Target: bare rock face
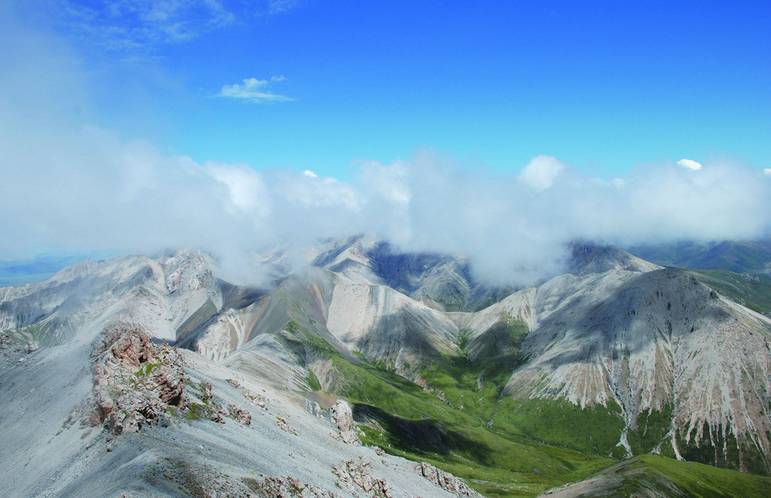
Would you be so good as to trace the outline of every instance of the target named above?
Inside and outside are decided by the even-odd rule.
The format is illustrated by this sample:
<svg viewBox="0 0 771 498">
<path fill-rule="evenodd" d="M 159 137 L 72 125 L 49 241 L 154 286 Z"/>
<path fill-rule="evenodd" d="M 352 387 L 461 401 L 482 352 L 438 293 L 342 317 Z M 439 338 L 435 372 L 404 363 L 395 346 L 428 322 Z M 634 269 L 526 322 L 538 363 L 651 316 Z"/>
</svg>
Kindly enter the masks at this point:
<svg viewBox="0 0 771 498">
<path fill-rule="evenodd" d="M 390 498 L 393 496 L 389 486 L 383 479 L 376 478 L 371 475 L 370 463 L 360 458 L 353 460 L 348 460 L 340 464 L 333 467 L 333 473 L 338 477 L 338 486 L 350 492 L 364 491 L 369 496 L 380 498 Z"/>
<path fill-rule="evenodd" d="M 159 348 L 153 345 L 148 334 L 140 327 L 132 324 L 118 323 L 106 329 L 97 341 L 92 350 L 93 393 L 98 421 L 115 434 L 138 431 L 144 424 L 156 422 L 170 406 L 182 407 L 184 400 L 184 370 L 181 356 L 173 349 L 165 345 Z"/>
<path fill-rule="evenodd" d="M 423 477 L 446 491 L 454 494 L 458 496 L 482 498 L 480 494 L 467 486 L 463 481 L 451 474 L 438 469 L 432 465 L 421 461 L 416 467 L 417 473 Z"/>
<path fill-rule="evenodd" d="M 540 398 L 555 399 L 563 398 L 582 407 L 615 403 L 621 408 L 627 429 L 635 430 L 642 426 L 637 421 L 647 413 L 671 411 L 672 425 L 668 440 L 660 440 L 679 458 L 764 473 L 769 472 L 771 421 L 768 415 L 771 320 L 722 297 L 685 271 L 669 268 L 644 272 L 611 271 L 601 275 L 584 277 L 563 276 L 555 278 L 538 288 L 534 299 L 537 323 L 522 344 L 529 361 L 514 372 L 504 392 L 518 399 Z M 624 432 L 619 443 L 627 446 Z"/>
<path fill-rule="evenodd" d="M 332 408 L 333 419 L 339 431 L 340 436 L 343 441 L 348 444 L 356 444 L 359 442 L 356 434 L 352 411 L 350 406 L 345 400 L 338 400 Z"/>
</svg>

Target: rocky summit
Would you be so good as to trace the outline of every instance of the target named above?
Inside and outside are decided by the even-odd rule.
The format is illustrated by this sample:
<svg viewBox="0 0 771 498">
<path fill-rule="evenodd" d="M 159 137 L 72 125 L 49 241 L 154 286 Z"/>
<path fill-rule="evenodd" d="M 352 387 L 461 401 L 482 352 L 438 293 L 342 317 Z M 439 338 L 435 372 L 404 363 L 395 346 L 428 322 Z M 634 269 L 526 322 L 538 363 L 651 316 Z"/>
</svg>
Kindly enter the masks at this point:
<svg viewBox="0 0 771 498">
<path fill-rule="evenodd" d="M 489 286 L 475 277 L 467 261 L 450 255 L 404 253 L 388 243 L 355 237 L 321 243 L 310 251 L 309 264 L 298 271 L 278 271 L 274 285 L 263 288 L 240 287 L 219 278 L 216 260 L 203 252 L 184 250 L 155 257 L 135 256 L 75 264 L 41 283 L 0 288 L 0 393 L 5 401 L 0 418 L 0 496 L 533 496 L 543 493 L 558 496 L 687 496 L 744 490 L 742 496 L 763 496 L 771 486 L 770 397 L 771 321 L 690 270 L 656 265 L 618 248 L 587 243 L 572 243 L 564 271 L 527 288 Z"/>
</svg>

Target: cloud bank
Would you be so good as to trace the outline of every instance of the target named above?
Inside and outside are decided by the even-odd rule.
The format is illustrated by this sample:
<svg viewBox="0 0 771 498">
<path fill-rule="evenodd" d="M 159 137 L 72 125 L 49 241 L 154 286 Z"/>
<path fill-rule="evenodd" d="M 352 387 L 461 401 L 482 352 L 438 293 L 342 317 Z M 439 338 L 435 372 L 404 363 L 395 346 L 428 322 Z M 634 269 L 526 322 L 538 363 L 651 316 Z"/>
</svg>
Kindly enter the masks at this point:
<svg viewBox="0 0 771 498">
<path fill-rule="evenodd" d="M 259 283 L 263 275 L 256 263 L 256 254 L 284 247 L 297 262 L 302 261 L 303 250 L 320 239 L 362 233 L 388 240 L 405 250 L 443 252 L 468 257 L 476 275 L 493 283 L 528 283 L 559 270 L 567 241 L 585 239 L 626 245 L 680 240 L 751 239 L 768 235 L 771 224 L 771 177 L 758 170 L 731 163 L 706 163 L 700 168 L 682 167 L 675 163 L 641 167 L 626 177 L 607 180 L 584 176 L 556 158 L 540 155 L 517 171 L 471 169 L 433 153 L 418 153 L 408 161 L 362 163 L 349 182 L 325 177 L 309 171 L 258 170 L 246 164 L 199 163 L 187 157 L 168 154 L 142 140 L 125 140 L 115 133 L 85 124 L 81 115 L 70 110 L 89 106 L 77 62 L 56 44 L 24 34 L 23 45 L 9 29 L 0 34 L 1 46 L 19 49 L 0 51 L 0 65 L 17 69 L 0 73 L 0 231 L 0 259 L 26 259 L 41 252 L 114 251 L 150 253 L 168 248 L 195 247 L 212 252 L 222 263 L 223 276 L 237 282 Z"/>
<path fill-rule="evenodd" d="M 199 247 L 219 256 L 228 278 L 239 282 L 259 281 L 260 273 L 254 262 L 257 253 L 286 247 L 299 258 L 303 250 L 320 239 L 362 233 L 389 240 L 404 250 L 446 252 L 468 257 L 477 276 L 494 283 L 528 283 L 559 270 L 566 242 L 580 238 L 627 245 L 678 240 L 746 239 L 766 235 L 771 219 L 771 179 L 756 170 L 725 164 L 711 164 L 696 172 L 668 165 L 641 169 L 619 183 L 581 176 L 567 167 L 547 187 L 534 190 L 527 175 L 472 171 L 430 153 L 418 154 L 412 160 L 385 164 L 372 162 L 362 165 L 350 183 L 289 170 L 258 171 L 244 164 L 197 163 L 188 158 L 164 155 L 147 142 L 124 142 L 101 130 L 85 128 L 47 138 L 42 148 L 17 140 L 0 144 L 4 182 L 0 188 L 0 209 L 3 213 L 0 256 L 27 256 L 41 249 L 152 252 L 166 248 Z"/>
</svg>

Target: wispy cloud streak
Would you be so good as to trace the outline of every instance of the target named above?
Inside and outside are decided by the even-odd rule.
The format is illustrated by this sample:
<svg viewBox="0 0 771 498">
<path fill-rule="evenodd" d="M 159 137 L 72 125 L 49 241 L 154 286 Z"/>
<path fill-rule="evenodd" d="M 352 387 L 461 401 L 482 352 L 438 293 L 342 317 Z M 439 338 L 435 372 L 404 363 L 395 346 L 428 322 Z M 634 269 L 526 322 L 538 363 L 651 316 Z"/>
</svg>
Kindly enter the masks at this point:
<svg viewBox="0 0 771 498">
<path fill-rule="evenodd" d="M 285 76 L 274 76 L 267 80 L 261 80 L 254 77 L 243 79 L 241 83 L 223 85 L 218 95 L 220 97 L 235 99 L 251 103 L 271 103 L 291 101 L 294 100 L 290 97 L 272 92 L 269 88 L 274 84 L 286 81 Z"/>
<path fill-rule="evenodd" d="M 127 51 L 142 50 L 165 44 L 183 43 L 209 33 L 240 23 L 250 22 L 256 18 L 284 13 L 296 7 L 298 2 L 294 0 L 272 0 L 227 2 L 222 0 L 100 0 L 89 2 L 74 0 L 51 0 L 64 29 L 73 35 L 111 49 Z"/>
</svg>

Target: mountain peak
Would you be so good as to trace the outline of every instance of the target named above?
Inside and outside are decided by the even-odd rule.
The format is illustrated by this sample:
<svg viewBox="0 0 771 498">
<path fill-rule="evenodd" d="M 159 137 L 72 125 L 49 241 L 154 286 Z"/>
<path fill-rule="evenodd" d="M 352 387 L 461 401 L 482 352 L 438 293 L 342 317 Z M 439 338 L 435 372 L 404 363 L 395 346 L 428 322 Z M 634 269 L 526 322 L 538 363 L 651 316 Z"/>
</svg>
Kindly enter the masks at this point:
<svg viewBox="0 0 771 498">
<path fill-rule="evenodd" d="M 570 254 L 568 264 L 568 270 L 572 273 L 581 275 L 593 273 L 602 273 L 613 270 L 623 270 L 637 272 L 646 272 L 659 269 L 659 266 L 635 256 L 622 249 L 611 245 L 582 241 L 574 241 L 569 244 Z"/>
</svg>

